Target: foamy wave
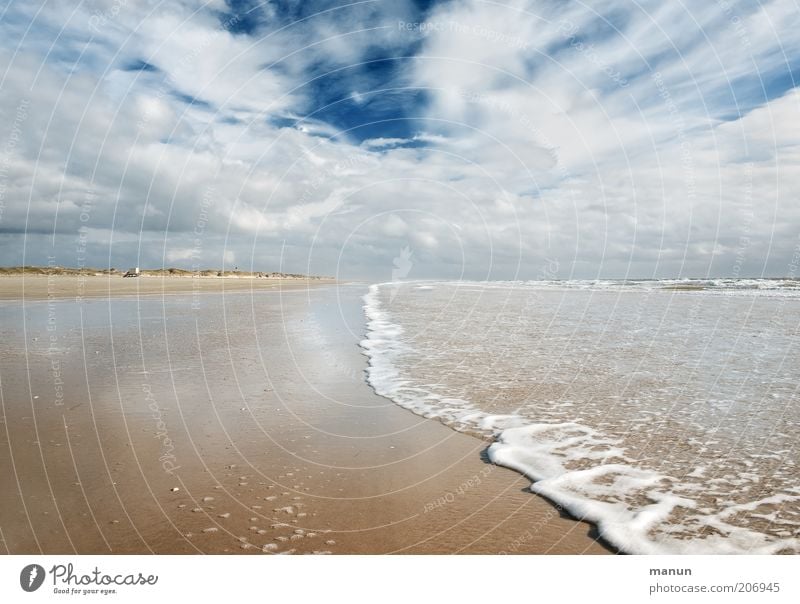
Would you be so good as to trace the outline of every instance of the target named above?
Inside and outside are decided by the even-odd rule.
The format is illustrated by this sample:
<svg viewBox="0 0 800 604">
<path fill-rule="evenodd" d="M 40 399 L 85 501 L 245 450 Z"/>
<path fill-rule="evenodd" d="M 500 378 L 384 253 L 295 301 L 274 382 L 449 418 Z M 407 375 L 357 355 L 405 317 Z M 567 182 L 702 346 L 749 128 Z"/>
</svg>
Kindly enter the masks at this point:
<svg viewBox="0 0 800 604">
<path fill-rule="evenodd" d="M 623 551 L 644 554 L 770 554 L 782 551 L 796 551 L 800 545 L 798 539 L 771 540 L 764 534 L 727 523 L 725 519 L 741 511 L 738 506 L 729 507 L 723 513 L 700 515 L 696 501 L 678 492 L 682 486 L 679 479 L 625 463 L 624 451 L 592 429 L 578 424 L 543 424 L 507 429 L 498 434 L 496 442 L 489 447 L 489 456 L 494 463 L 516 470 L 534 481 L 530 490 L 559 504 L 574 516 L 595 523 L 602 537 Z M 675 522 L 666 524 L 678 510 L 692 523 L 703 522 L 708 534 L 700 538 L 683 536 L 670 537 L 666 532 L 687 533 L 687 526 Z M 800 500 L 800 497 L 781 496 L 779 501 L 774 497 L 748 504 L 750 510 L 763 504 Z M 570 470 L 565 467 L 567 462 L 583 462 L 585 469 Z M 631 500 L 641 501 L 639 506 L 631 506 Z"/>
<path fill-rule="evenodd" d="M 402 379 L 396 365 L 397 356 L 407 349 L 401 338 L 403 331 L 402 327 L 392 322 L 387 312 L 381 309 L 378 293 L 380 285 L 372 285 L 364 298 L 368 332 L 367 337 L 360 344 L 369 360 L 367 371 L 367 380 L 377 394 L 389 398 L 401 406 L 427 418 L 438 419 L 457 429 L 474 428 L 488 433 L 489 429 L 480 426 L 492 424 L 494 417 L 480 411 L 467 401 L 454 398 L 440 397 L 426 390 L 418 388 Z M 514 416 L 508 420 L 522 420 Z"/>
<path fill-rule="evenodd" d="M 516 414 L 492 414 L 484 412 L 469 400 L 440 396 L 405 379 L 399 368 L 404 354 L 410 351 L 403 329 L 380 304 L 379 285 L 372 285 L 364 298 L 368 332 L 361 345 L 369 360 L 367 378 L 375 392 L 424 417 L 437 419 L 457 430 L 481 434 L 494 440 L 487 451 L 492 462 L 516 470 L 532 480 L 531 490 L 553 501 L 576 517 L 595 523 L 602 537 L 624 552 L 649 554 L 719 554 L 800 552 L 800 539 L 793 537 L 778 539 L 727 521 L 746 509 L 751 512 L 766 504 L 800 502 L 800 494 L 782 494 L 738 506 L 722 506 L 722 511 L 706 509 L 691 496 L 699 487 L 695 484 L 635 465 L 619 442 L 587 426 L 573 422 L 532 424 L 530 419 Z"/>
</svg>

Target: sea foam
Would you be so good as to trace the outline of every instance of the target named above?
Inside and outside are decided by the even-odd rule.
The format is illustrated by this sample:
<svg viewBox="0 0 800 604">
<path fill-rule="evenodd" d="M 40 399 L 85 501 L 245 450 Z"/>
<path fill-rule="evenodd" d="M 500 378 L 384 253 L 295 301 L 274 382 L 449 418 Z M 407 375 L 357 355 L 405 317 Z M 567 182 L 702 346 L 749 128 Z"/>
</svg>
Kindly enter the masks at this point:
<svg viewBox="0 0 800 604">
<path fill-rule="evenodd" d="M 775 511 L 777 505 L 797 509 L 800 502 L 800 488 L 775 495 L 755 496 L 745 504 L 724 503 L 711 507 L 707 502 L 716 498 L 738 480 L 735 471 L 717 479 L 722 486 L 717 492 L 703 481 L 707 468 L 701 465 L 669 473 L 632 458 L 622 438 L 607 435 L 604 430 L 581 423 L 580 408 L 574 409 L 575 421 L 557 421 L 551 417 L 539 422 L 528 413 L 494 413 L 481 408 L 480 402 L 444 394 L 437 385 L 412 379 L 406 365 L 414 352 L 414 334 L 407 333 L 400 320 L 381 303 L 381 285 L 372 285 L 364 298 L 368 332 L 361 344 L 368 359 L 367 379 L 375 392 L 424 417 L 436 419 L 455 429 L 491 439 L 487 454 L 493 463 L 515 470 L 532 480 L 531 491 L 551 500 L 577 518 L 594 523 L 601 537 L 624 552 L 650 554 L 676 554 L 799 553 L 800 549 L 795 512 L 784 516 Z M 771 524 L 782 523 L 786 530 L 766 532 L 730 521 L 743 512 L 759 517 L 758 511 L 765 507 L 772 511 L 762 514 Z M 553 406 L 563 406 L 570 413 L 574 403 L 553 401 Z M 485 284 L 459 284 L 453 287 L 481 287 Z M 699 446 L 698 452 L 709 448 L 715 441 Z M 488 287 L 505 287 L 509 284 L 492 284 Z"/>
</svg>

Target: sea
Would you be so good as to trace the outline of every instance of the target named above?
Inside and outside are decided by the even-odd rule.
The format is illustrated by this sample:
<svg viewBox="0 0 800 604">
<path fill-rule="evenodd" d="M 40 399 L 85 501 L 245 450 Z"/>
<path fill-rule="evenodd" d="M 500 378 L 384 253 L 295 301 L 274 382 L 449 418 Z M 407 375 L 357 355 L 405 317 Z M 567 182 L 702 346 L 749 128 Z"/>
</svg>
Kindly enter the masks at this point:
<svg viewBox="0 0 800 604">
<path fill-rule="evenodd" d="M 800 279 L 686 279 L 493 282 L 445 281 L 397 282 L 372 285 L 363 300 L 368 332 L 361 346 L 368 359 L 367 379 L 377 393 L 422 416 L 486 440 L 489 460 L 528 476 L 532 493 L 545 497 L 575 517 L 596 524 L 600 537 L 622 552 L 638 554 L 800 554 Z"/>
</svg>

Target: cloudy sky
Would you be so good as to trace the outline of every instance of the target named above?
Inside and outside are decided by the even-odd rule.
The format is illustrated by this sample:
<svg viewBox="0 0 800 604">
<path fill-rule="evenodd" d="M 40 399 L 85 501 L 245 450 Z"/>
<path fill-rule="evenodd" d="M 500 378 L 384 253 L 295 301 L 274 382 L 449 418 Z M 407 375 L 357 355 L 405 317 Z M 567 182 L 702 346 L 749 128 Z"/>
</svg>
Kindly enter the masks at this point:
<svg viewBox="0 0 800 604">
<path fill-rule="evenodd" d="M 800 69 L 800 7 L 795 0 L 697 2 L 457 0 L 444 1 L 362 0 L 353 2 L 196 0 L 110 0 L 12 2 L 3 3 L 0 33 L 0 264 L 213 267 L 303 272 L 380 280 L 395 278 L 530 279 L 540 277 L 794 276 L 800 235 Z"/>
</svg>

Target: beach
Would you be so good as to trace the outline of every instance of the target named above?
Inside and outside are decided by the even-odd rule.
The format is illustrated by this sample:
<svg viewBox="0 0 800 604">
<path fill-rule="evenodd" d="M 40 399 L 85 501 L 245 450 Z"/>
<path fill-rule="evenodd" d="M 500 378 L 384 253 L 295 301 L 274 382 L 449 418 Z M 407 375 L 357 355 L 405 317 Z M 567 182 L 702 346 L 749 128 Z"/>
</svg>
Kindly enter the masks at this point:
<svg viewBox="0 0 800 604">
<path fill-rule="evenodd" d="M 21 277 L 0 278 L 2 427 L 0 437 L 0 551 L 15 554 L 195 553 L 328 554 L 416 553 L 603 554 L 612 551 L 596 539 L 594 526 L 572 519 L 557 506 L 530 492 L 530 479 L 489 462 L 487 439 L 454 430 L 441 422 L 416 415 L 374 392 L 364 377 L 368 361 L 359 345 L 366 335 L 363 301 L 368 285 L 296 280 L 156 277 L 136 278 L 25 277 L 23 302 Z"/>
<path fill-rule="evenodd" d="M 216 292 L 220 293 L 242 291 L 284 290 L 306 287 L 311 284 L 333 283 L 334 279 L 322 278 L 261 278 L 228 276 L 224 277 L 196 276 L 144 276 L 137 278 L 122 278 L 120 274 L 104 275 L 44 275 L 37 274 L 0 276 L 0 300 L 23 300 L 64 299 L 103 298 L 113 296 L 165 295 L 185 293 L 199 294 Z"/>
</svg>

